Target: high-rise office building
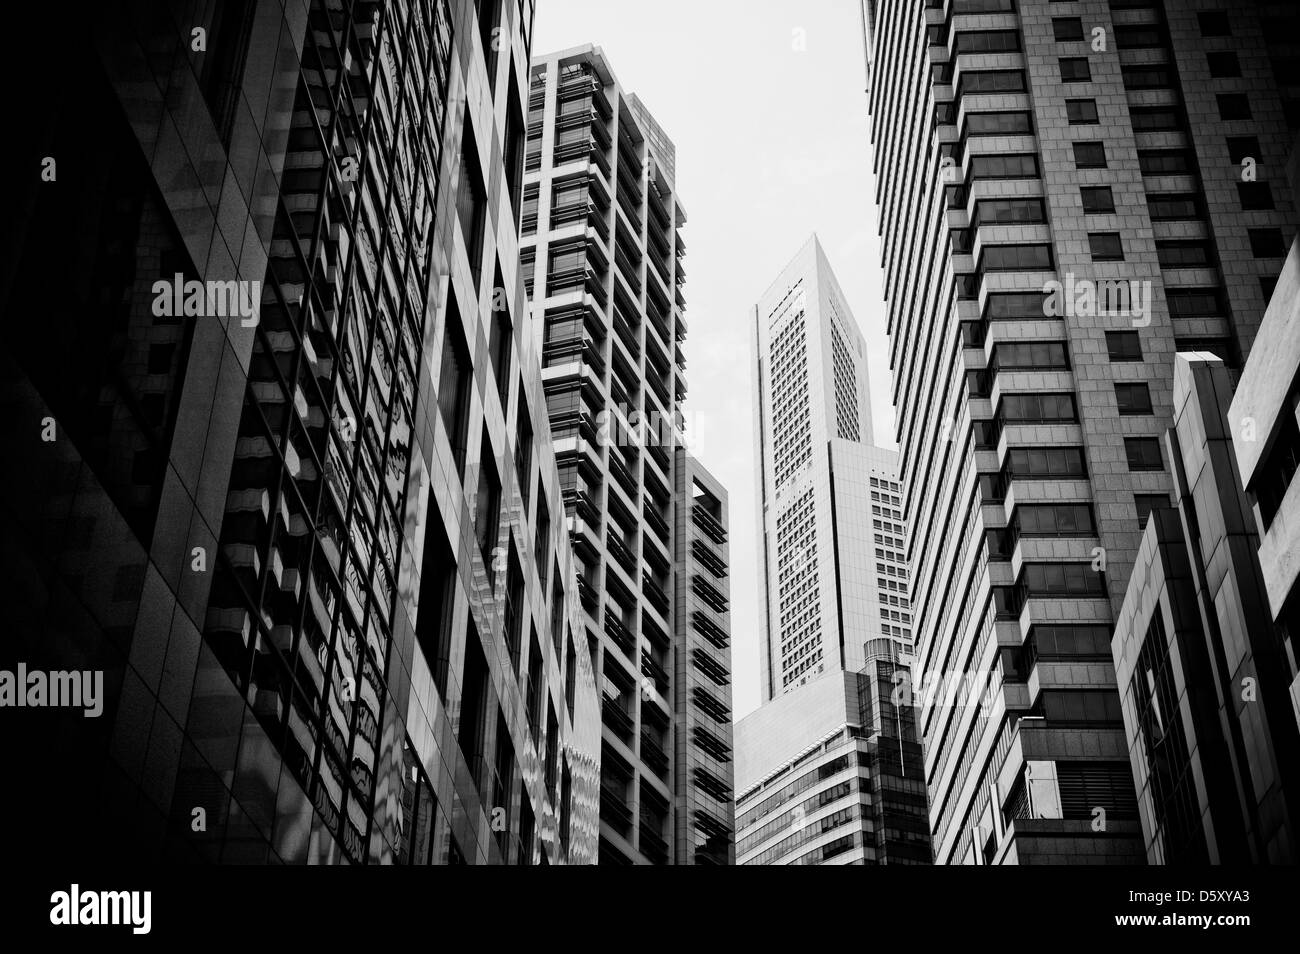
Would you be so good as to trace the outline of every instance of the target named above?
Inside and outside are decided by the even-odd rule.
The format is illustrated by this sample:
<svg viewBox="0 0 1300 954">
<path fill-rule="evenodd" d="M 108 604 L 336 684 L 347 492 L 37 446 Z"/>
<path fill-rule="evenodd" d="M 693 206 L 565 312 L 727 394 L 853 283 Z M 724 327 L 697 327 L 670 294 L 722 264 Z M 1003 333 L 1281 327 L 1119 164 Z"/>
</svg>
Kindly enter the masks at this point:
<svg viewBox="0 0 1300 954">
<path fill-rule="evenodd" d="M 1232 396 L 1231 373 L 1215 355 L 1181 352 L 1176 358 L 1173 425 L 1166 434 L 1165 449 L 1174 479 L 1174 506 L 1154 508 L 1146 527 L 1112 642 L 1147 859 L 1153 864 L 1218 863 L 1291 864 L 1296 859 L 1296 826 L 1300 805 L 1300 732 L 1291 703 L 1296 667 L 1288 629 L 1275 627 L 1261 565 L 1261 538 L 1238 472 L 1234 443 L 1257 443 L 1260 435 L 1247 414 L 1233 422 L 1227 413 Z M 1286 303 L 1278 301 L 1261 328 L 1246 375 L 1266 342 L 1283 351 L 1288 347 L 1277 337 Z M 1259 501 L 1264 515 L 1285 495 L 1272 498 L 1267 490 Z M 1287 380 L 1280 378 L 1275 395 L 1289 391 Z M 1284 435 L 1278 446 L 1294 457 Z"/>
<path fill-rule="evenodd" d="M 737 862 L 744 865 L 819 864 L 929 864 L 931 856 L 925 785 L 911 697 L 900 689 L 900 662 L 886 653 L 869 659 L 861 672 L 828 672 L 767 703 L 737 723 Z"/>
<path fill-rule="evenodd" d="M 598 664 L 603 694 L 600 862 L 609 864 L 706 862 L 729 857 L 729 701 L 693 677 L 695 663 L 730 670 L 725 585 L 679 561 L 725 560 L 725 534 L 687 549 L 681 533 L 708 523 L 705 506 L 689 497 L 694 479 L 678 484 L 674 457 L 681 449 L 685 392 L 682 206 L 675 189 L 675 147 L 637 98 L 623 91 L 600 48 L 587 45 L 533 59 L 526 143 L 521 250 L 564 498 L 564 511 L 554 518 L 567 523 L 577 561 L 585 624 Z M 694 600 L 681 590 L 686 585 L 708 610 L 675 612 Z M 702 480 L 718 504 L 726 499 L 710 478 Z M 725 529 L 725 512 L 713 517 Z M 717 742 L 714 754 L 699 748 Z"/>
<path fill-rule="evenodd" d="M 102 672 L 101 714 L 30 709 L 5 715 L 20 765 L 51 780 L 42 809 L 61 821 L 38 829 L 43 855 L 111 849 L 119 857 L 251 863 L 592 863 L 598 841 L 599 703 L 567 538 L 546 520 L 563 507 L 517 254 L 532 2 L 462 1 L 250 3 L 105 5 L 71 23 L 54 8 L 31 8 L 27 42 L 57 44 L 64 55 L 37 64 L 16 116 L 14 211 L 3 255 L 3 431 L 14 453 L 0 470 L 5 549 L 3 667 Z"/>
<path fill-rule="evenodd" d="M 941 706 L 926 694 L 918 703 L 937 863 L 1129 862 L 1145 859 L 1109 642 L 1148 511 L 1169 498 L 1171 481 L 1159 438 L 1171 423 L 1174 352 L 1211 351 L 1233 366 L 1248 354 L 1294 227 L 1295 197 L 1281 175 L 1300 112 L 1286 45 L 1296 32 L 1294 4 L 1216 2 L 992 0 L 862 3 L 877 190 L 914 610 L 918 681 L 959 673 L 986 683 L 971 705 Z"/>
<path fill-rule="evenodd" d="M 874 446 L 864 341 L 817 238 L 811 237 L 754 306 L 750 356 L 756 389 L 754 423 L 760 468 L 758 509 L 759 569 L 762 616 L 761 699 L 766 702 L 832 671 L 860 672 L 875 641 L 888 638 L 907 650 L 912 637 L 902 511 L 894 453 Z"/>
</svg>

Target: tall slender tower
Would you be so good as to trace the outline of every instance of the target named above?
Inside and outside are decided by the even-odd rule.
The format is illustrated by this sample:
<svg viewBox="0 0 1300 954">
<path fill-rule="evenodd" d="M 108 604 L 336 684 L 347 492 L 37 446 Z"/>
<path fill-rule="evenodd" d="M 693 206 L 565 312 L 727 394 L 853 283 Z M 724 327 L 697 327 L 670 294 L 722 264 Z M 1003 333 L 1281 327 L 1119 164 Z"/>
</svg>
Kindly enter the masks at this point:
<svg viewBox="0 0 1300 954">
<path fill-rule="evenodd" d="M 754 424 L 760 460 L 759 536 L 761 542 L 760 589 L 763 598 L 762 697 L 765 703 L 825 672 L 861 670 L 877 639 L 894 640 L 905 650 L 911 639 L 903 529 L 894 453 L 873 446 L 865 344 L 816 236 L 804 245 L 754 307 L 751 340 L 756 392 Z"/>
<path fill-rule="evenodd" d="M 1144 858 L 1109 642 L 1148 511 L 1169 498 L 1171 480 L 1159 437 L 1171 425 L 1174 352 L 1206 350 L 1235 368 L 1249 351 L 1294 227 L 1295 199 L 1282 174 L 1299 112 L 1284 46 L 1296 35 L 1295 4 L 1182 2 L 1102 0 L 865 0 L 862 6 L 886 295 L 916 629 L 918 685 L 927 687 L 955 675 L 980 688 L 959 704 L 928 690 L 918 700 L 936 858 L 938 863 L 1135 862 Z"/>
<path fill-rule="evenodd" d="M 533 59 L 527 133 L 521 251 L 566 506 L 563 515 L 575 550 L 585 623 L 602 678 L 604 725 L 602 757 L 600 858 L 603 864 L 725 862 L 731 850 L 729 695 L 681 682 L 682 662 L 714 651 L 730 682 L 725 587 L 686 571 L 680 535 L 703 519 L 705 508 L 690 500 L 690 478 L 678 485 L 674 457 L 680 452 L 685 385 L 682 208 L 675 187 L 675 147 L 638 99 L 621 88 L 600 48 L 587 45 Z M 682 779 L 696 777 L 697 760 L 715 780 L 711 807 L 697 811 Z M 717 594 L 717 606 L 699 613 L 680 614 L 687 577 Z M 683 720 L 685 699 L 697 700 L 702 692 L 718 703 L 698 709 L 709 726 L 702 735 Z M 703 626 L 709 628 L 715 648 L 688 647 Z M 716 754 L 700 754 L 699 739 L 717 740 Z M 683 523 L 688 509 L 696 523 Z"/>
</svg>

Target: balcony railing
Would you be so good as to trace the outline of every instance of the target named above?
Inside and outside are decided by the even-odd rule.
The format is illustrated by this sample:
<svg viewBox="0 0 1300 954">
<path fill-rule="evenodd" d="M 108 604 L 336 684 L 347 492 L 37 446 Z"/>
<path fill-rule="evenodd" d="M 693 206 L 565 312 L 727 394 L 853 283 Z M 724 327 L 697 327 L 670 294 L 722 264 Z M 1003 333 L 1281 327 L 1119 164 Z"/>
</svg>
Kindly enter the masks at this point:
<svg viewBox="0 0 1300 954">
<path fill-rule="evenodd" d="M 632 632 L 622 621 L 611 606 L 607 604 L 605 610 L 604 628 L 605 632 L 626 655 L 632 656 L 635 650 L 636 642 L 635 636 Z"/>
<path fill-rule="evenodd" d="M 666 861 L 668 856 L 667 843 L 659 832 L 662 832 L 662 823 L 653 822 L 643 818 L 640 825 L 640 850 L 647 857 L 660 862 Z"/>
<path fill-rule="evenodd" d="M 600 798 L 600 819 L 625 836 L 630 832 L 633 816 L 624 793 L 620 793 L 613 787 L 602 784 Z"/>
<path fill-rule="evenodd" d="M 660 744 L 648 733 L 642 732 L 640 737 L 641 747 L 641 760 L 658 774 L 662 776 L 666 774 L 669 766 L 669 759 L 667 754 Z"/>
<path fill-rule="evenodd" d="M 637 563 L 635 555 L 623 539 L 611 530 L 606 533 L 606 544 L 610 553 L 623 569 L 630 575 L 634 576 Z"/>
<path fill-rule="evenodd" d="M 665 617 L 669 614 L 670 601 L 663 587 L 651 577 L 647 572 L 643 571 L 643 590 L 649 603 Z"/>
<path fill-rule="evenodd" d="M 647 499 L 643 511 L 647 523 L 665 546 L 669 544 L 670 529 L 667 521 L 652 502 Z"/>
<path fill-rule="evenodd" d="M 618 701 L 607 697 L 603 702 L 602 708 L 604 724 L 617 736 L 626 741 L 630 741 L 635 725 L 633 718 Z"/>
<path fill-rule="evenodd" d="M 669 684 L 669 679 L 667 671 L 653 657 L 646 649 L 642 649 L 641 656 L 641 669 L 642 675 L 652 679 L 661 695 L 666 695 Z"/>
</svg>

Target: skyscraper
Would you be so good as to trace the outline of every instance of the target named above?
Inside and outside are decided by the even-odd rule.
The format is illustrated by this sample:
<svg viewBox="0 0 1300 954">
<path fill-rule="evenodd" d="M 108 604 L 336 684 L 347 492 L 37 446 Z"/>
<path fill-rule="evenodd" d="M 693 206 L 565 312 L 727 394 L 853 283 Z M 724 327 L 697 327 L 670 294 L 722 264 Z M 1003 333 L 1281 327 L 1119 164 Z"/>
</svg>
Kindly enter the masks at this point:
<svg viewBox="0 0 1300 954">
<path fill-rule="evenodd" d="M 898 434 L 909 540 L 919 682 L 956 673 L 986 685 L 970 705 L 943 706 L 924 693 L 919 702 L 936 858 L 939 863 L 1130 862 L 1144 858 L 1109 640 L 1149 510 L 1168 501 L 1171 483 L 1159 438 L 1171 421 L 1174 352 L 1211 351 L 1235 367 L 1249 351 L 1295 224 L 1295 197 L 1281 175 L 1299 114 L 1283 37 L 1295 36 L 1294 5 L 1197 3 L 964 0 L 918 4 L 884 0 L 862 5 Z"/>
<path fill-rule="evenodd" d="M 685 385 L 682 207 L 675 188 L 675 147 L 638 99 L 621 88 L 602 50 L 586 45 L 533 59 L 527 130 L 521 252 L 564 496 L 563 515 L 576 553 L 585 627 L 599 666 L 603 695 L 600 861 L 608 864 L 724 862 L 730 854 L 729 645 L 725 584 L 697 567 L 716 559 L 725 571 L 725 493 L 699 471 L 715 505 L 693 498 L 692 463 L 680 462 Z M 696 679 L 696 664 L 728 679 L 710 689 Z"/>
<path fill-rule="evenodd" d="M 104 709 L 89 729 L 79 713 L 26 710 L 10 728 L 20 762 L 52 784 L 45 807 L 60 823 L 39 829 L 42 852 L 248 863 L 584 863 L 596 858 L 599 706 L 567 540 L 540 517 L 563 506 L 516 261 L 532 2 L 465 1 L 253 3 L 103 5 L 72 23 L 42 7 L 25 38 L 58 43 L 65 55 L 45 62 L 17 113 L 26 135 L 14 145 L 17 222 L 4 239 L 3 436 L 21 451 L 0 468 L 5 555 L 3 665 L 102 671 Z"/>
<path fill-rule="evenodd" d="M 856 864 L 927 863 L 931 860 L 924 784 L 908 686 L 911 627 L 903 520 L 895 453 L 874 446 L 864 341 L 818 240 L 811 236 L 754 307 L 751 340 L 755 387 L 755 433 L 760 465 L 758 510 L 762 609 L 762 706 L 737 724 L 737 861 L 742 864 Z"/>
<path fill-rule="evenodd" d="M 766 702 L 829 671 L 861 671 L 875 639 L 897 640 L 905 649 L 911 638 L 903 528 L 894 453 L 874 446 L 864 341 L 817 238 L 811 237 L 754 306 L 751 340 L 755 386 L 755 436 L 760 460 L 759 539 L 761 544 L 760 591 L 763 602 L 762 700 Z"/>
</svg>

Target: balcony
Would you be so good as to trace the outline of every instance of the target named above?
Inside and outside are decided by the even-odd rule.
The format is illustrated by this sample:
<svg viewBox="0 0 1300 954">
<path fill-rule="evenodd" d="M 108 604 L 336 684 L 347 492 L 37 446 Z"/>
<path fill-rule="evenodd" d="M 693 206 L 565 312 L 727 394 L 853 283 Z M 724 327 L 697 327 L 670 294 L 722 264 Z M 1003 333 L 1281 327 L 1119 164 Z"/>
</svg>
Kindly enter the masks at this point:
<svg viewBox="0 0 1300 954">
<path fill-rule="evenodd" d="M 656 688 L 660 694 L 666 696 L 669 686 L 669 677 L 667 672 L 660 663 L 656 661 L 644 647 L 641 652 L 641 673 L 654 681 Z"/>
<path fill-rule="evenodd" d="M 630 743 L 635 726 L 634 720 L 619 701 L 605 696 L 602 707 L 603 723 L 616 736 Z"/>
<path fill-rule="evenodd" d="M 651 606 L 655 608 L 663 617 L 668 618 L 670 607 L 670 601 L 665 589 L 644 570 L 642 576 L 643 592 Z"/>
<path fill-rule="evenodd" d="M 605 608 L 604 631 L 619 648 L 630 658 L 634 656 L 636 645 L 636 638 L 630 629 L 624 624 L 614 608 L 608 604 Z"/>
<path fill-rule="evenodd" d="M 631 810 L 627 802 L 625 793 L 620 792 L 615 788 L 602 783 L 600 797 L 600 820 L 626 837 L 630 832 L 633 818 Z"/>
<path fill-rule="evenodd" d="M 662 515 L 652 501 L 647 500 L 643 508 L 643 512 L 647 523 L 655 534 L 666 547 L 669 545 L 670 533 L 668 522 Z"/>
<path fill-rule="evenodd" d="M 661 777 L 666 776 L 669 765 L 669 757 L 659 742 L 654 739 L 649 733 L 643 731 L 640 736 L 640 749 L 642 761 Z"/>
<path fill-rule="evenodd" d="M 572 505 L 574 511 L 584 522 L 593 527 L 598 527 L 600 520 L 600 511 L 595 501 L 586 490 L 572 490 L 566 489 L 563 494 L 566 506 Z"/>
<path fill-rule="evenodd" d="M 616 482 L 627 494 L 630 499 L 635 500 L 637 495 L 637 482 L 628 465 L 623 459 L 621 454 L 612 447 L 610 447 L 609 464 L 610 472 Z"/>
<path fill-rule="evenodd" d="M 634 577 L 637 564 L 636 556 L 623 538 L 611 529 L 606 533 L 606 546 L 610 553 L 618 563 L 630 576 Z"/>
<path fill-rule="evenodd" d="M 634 328 L 623 315 L 616 301 L 613 311 L 613 324 L 616 333 L 633 359 L 640 358 L 640 345 Z"/>
<path fill-rule="evenodd" d="M 642 854 L 654 861 L 665 864 L 668 859 L 668 845 L 660 833 L 662 829 L 662 822 L 651 820 L 643 816 L 639 829 L 640 839 L 639 846 Z"/>
<path fill-rule="evenodd" d="M 599 606 L 599 593 L 598 588 L 583 575 L 579 574 L 577 578 L 577 585 L 580 599 L 583 606 L 595 616 Z"/>
</svg>

